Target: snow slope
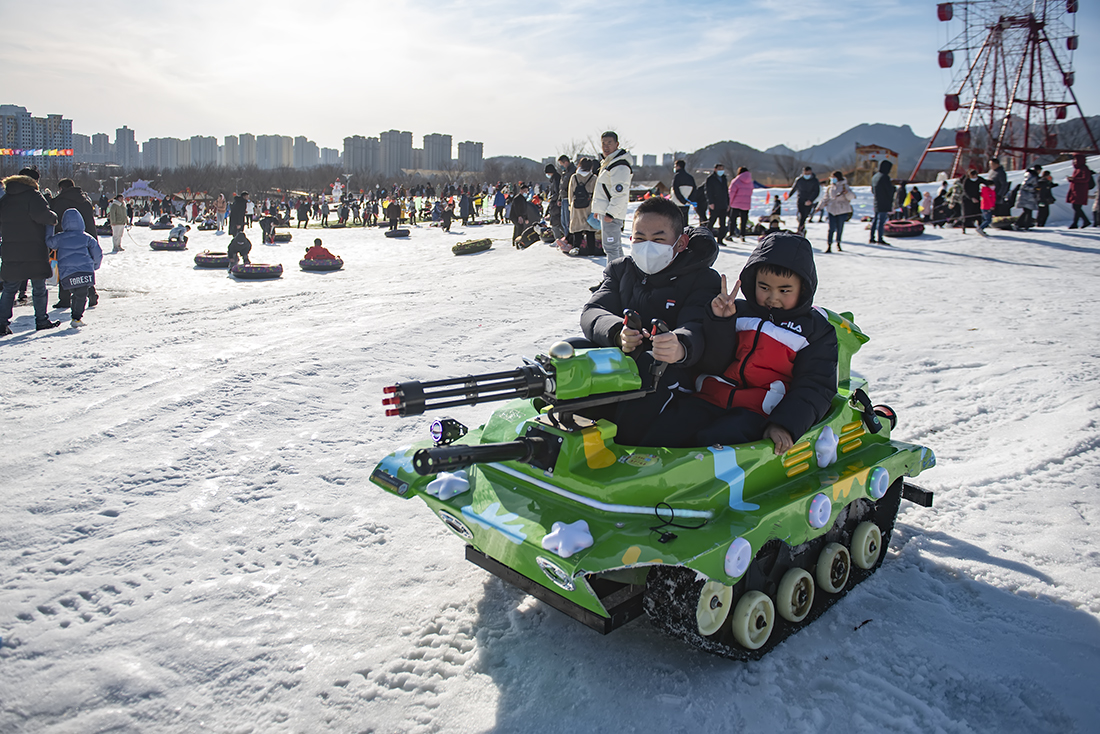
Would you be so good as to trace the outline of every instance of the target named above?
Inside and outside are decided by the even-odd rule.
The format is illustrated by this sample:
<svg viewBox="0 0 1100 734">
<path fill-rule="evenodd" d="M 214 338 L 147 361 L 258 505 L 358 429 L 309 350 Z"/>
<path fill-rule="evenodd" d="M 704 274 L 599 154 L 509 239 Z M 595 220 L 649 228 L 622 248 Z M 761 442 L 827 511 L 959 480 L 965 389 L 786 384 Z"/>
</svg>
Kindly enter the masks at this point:
<svg viewBox="0 0 1100 734">
<path fill-rule="evenodd" d="M 507 246 L 510 226 L 470 227 L 464 236 L 418 227 L 407 241 L 386 240 L 380 230 L 297 231 L 288 245 L 254 247 L 253 260 L 282 262 L 288 271 L 278 282 L 239 282 L 191 264 L 195 252 L 225 244 L 227 238 L 194 231 L 188 252 L 150 252 L 148 232 L 134 227 L 124 253 L 107 256 L 98 276 L 103 299 L 83 327 L 35 334 L 30 307 L 18 308 L 14 335 L 0 342 L 0 395 L 4 411 L 0 479 L 7 510 L 0 520 L 0 732 L 474 732 L 495 731 L 1090 732 L 1100 728 L 1100 430 L 1098 426 L 1100 229 L 995 233 L 989 240 L 941 229 L 888 247 L 867 246 L 864 224 L 850 222 L 844 254 L 819 255 L 819 304 L 851 312 L 871 338 L 852 366 L 870 380 L 872 400 L 891 404 L 901 416 L 895 436 L 933 447 L 940 463 L 918 482 L 937 493 L 932 510 L 905 504 L 883 568 L 825 615 L 758 663 L 740 664 L 708 656 L 662 636 L 643 618 L 604 638 L 463 561 L 462 544 L 417 501 L 403 502 L 369 485 L 368 476 L 382 455 L 425 435 L 429 419 L 384 418 L 381 388 L 395 381 L 505 369 L 577 330 L 579 311 L 603 261 L 570 259 L 541 244 L 519 252 Z M 341 273 L 302 273 L 295 264 L 307 242 L 318 235 L 348 263 Z M 448 247 L 471 236 L 502 238 L 490 252 L 457 258 Z M 718 270 L 738 273 L 752 245 L 721 248 Z M 469 426 L 485 420 L 491 405 L 452 411 Z M 823 244 L 825 226 L 813 224 L 810 239 Z"/>
</svg>

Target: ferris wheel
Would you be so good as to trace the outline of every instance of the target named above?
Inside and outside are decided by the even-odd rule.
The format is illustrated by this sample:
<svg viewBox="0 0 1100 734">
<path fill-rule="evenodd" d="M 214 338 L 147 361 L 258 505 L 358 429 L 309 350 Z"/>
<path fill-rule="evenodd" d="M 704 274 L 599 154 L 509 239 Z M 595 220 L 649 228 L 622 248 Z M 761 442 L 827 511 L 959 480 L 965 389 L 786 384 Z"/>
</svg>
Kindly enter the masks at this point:
<svg viewBox="0 0 1100 734">
<path fill-rule="evenodd" d="M 938 63 L 942 69 L 956 69 L 944 100 L 945 114 L 910 178 L 914 180 L 928 153 L 954 153 L 950 178 L 970 167 L 984 168 L 984 161 L 998 157 L 1008 168 L 1025 168 L 1032 162 L 1071 153 L 1100 154 L 1095 134 L 1088 128 L 1074 92 L 1073 54 L 1080 42 L 1076 30 L 1077 0 L 968 0 L 937 4 L 937 15 L 948 30 L 948 40 L 938 53 Z M 1080 135 L 1059 135 L 1056 125 L 1069 117 L 1070 108 L 1075 108 L 1084 128 Z M 936 140 L 951 115 L 957 118 L 953 145 L 936 145 Z"/>
</svg>

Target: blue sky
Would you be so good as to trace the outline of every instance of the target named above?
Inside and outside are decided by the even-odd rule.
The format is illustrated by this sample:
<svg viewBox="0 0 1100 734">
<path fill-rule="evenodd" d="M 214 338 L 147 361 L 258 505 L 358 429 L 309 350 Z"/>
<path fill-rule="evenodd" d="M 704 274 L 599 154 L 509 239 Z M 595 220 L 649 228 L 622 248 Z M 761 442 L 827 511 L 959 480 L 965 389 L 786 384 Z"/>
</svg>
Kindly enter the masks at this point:
<svg viewBox="0 0 1100 734">
<path fill-rule="evenodd" d="M 485 155 L 516 154 L 540 159 L 613 127 L 636 154 L 689 150 L 730 138 L 761 149 L 782 143 L 798 150 L 824 141 L 860 123 L 910 124 L 918 135 L 931 135 L 943 114 L 942 99 L 952 76 L 936 66 L 936 52 L 952 35 L 936 18 L 935 1 L 774 0 L 676 3 L 636 1 L 518 3 L 488 0 L 436 3 L 420 0 L 239 3 L 235 2 L 143 3 L 118 1 L 29 3 L 0 0 L 0 103 L 21 104 L 37 115 L 60 113 L 74 120 L 74 132 L 90 134 L 129 125 L 140 139 L 241 133 L 304 135 L 323 146 L 341 148 L 345 135 L 374 135 L 391 128 L 412 131 L 418 147 L 424 134 L 438 132 L 485 143 Z M 1076 92 L 1086 114 L 1100 114 L 1100 16 L 1096 2 L 1085 0 L 1077 17 Z"/>
</svg>

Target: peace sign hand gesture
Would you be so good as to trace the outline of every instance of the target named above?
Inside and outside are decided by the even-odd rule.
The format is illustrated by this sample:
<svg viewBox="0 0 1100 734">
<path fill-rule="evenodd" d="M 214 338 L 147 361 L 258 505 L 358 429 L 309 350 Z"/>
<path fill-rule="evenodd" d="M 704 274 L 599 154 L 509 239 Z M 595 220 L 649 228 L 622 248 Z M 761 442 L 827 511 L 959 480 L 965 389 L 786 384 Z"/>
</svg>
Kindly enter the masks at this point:
<svg viewBox="0 0 1100 734">
<path fill-rule="evenodd" d="M 711 305 L 712 313 L 719 318 L 728 318 L 735 315 L 736 309 L 735 302 L 740 286 L 740 280 L 736 281 L 731 292 L 727 293 L 727 279 L 725 275 L 721 275 L 721 292 L 712 300 Z"/>
</svg>

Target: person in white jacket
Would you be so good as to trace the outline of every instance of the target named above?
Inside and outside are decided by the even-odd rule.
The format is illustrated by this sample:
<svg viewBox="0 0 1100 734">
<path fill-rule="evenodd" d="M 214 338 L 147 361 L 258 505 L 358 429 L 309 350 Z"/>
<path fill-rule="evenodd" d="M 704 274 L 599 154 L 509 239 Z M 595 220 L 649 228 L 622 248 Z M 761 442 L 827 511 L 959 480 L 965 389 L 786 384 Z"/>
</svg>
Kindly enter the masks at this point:
<svg viewBox="0 0 1100 734">
<path fill-rule="evenodd" d="M 608 264 L 623 257 L 622 240 L 622 233 L 628 206 L 632 172 L 629 154 L 624 149 L 620 148 L 617 133 L 608 130 L 601 137 L 601 147 L 604 156 L 600 166 L 592 202 L 592 215 L 600 222 L 602 243 Z"/>
<path fill-rule="evenodd" d="M 842 172 L 834 170 L 829 184 L 819 206 L 819 210 L 824 210 L 828 215 L 828 223 L 827 252 L 831 252 L 834 233 L 836 237 L 837 252 L 842 252 L 841 240 L 844 224 L 852 216 L 853 210 L 851 202 L 856 196 L 847 183 Z"/>
</svg>

